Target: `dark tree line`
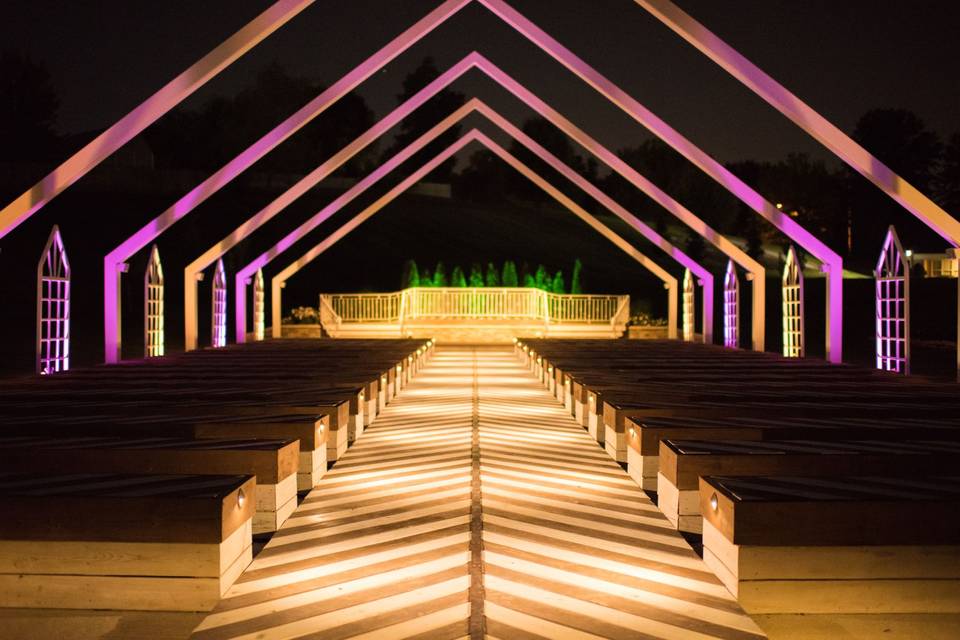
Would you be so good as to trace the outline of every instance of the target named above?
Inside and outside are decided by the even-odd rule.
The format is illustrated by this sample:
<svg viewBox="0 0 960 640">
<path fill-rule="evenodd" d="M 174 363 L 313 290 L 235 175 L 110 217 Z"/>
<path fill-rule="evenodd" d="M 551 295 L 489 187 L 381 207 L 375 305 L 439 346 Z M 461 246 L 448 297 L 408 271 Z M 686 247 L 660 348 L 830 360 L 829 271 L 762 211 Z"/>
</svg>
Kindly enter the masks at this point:
<svg viewBox="0 0 960 640">
<path fill-rule="evenodd" d="M 175 108 L 146 130 L 142 136 L 154 155 L 154 166 L 159 169 L 216 170 L 326 88 L 321 82 L 289 74 L 280 64 L 272 63 L 255 76 L 249 85 L 234 96 L 215 96 L 199 106 Z M 98 131 L 66 136 L 57 131 L 58 99 L 45 68 L 24 56 L 6 50 L 0 56 L 0 161 L 61 161 L 76 149 L 77 139 L 90 140 Z M 361 96 L 350 92 L 258 163 L 259 170 L 297 173 L 311 170 L 320 160 L 334 154 L 373 124 L 374 114 Z M 343 173 L 357 176 L 370 168 L 377 156 L 376 142 L 345 165 Z"/>
<path fill-rule="evenodd" d="M 538 265 L 532 270 L 527 262 L 522 262 L 519 271 L 514 260 L 506 260 L 500 269 L 492 262 L 488 262 L 485 270 L 480 263 L 473 263 L 468 272 L 459 266 L 454 266 L 448 278 L 446 266 L 441 260 L 431 272 L 428 268 L 421 269 L 415 260 L 409 259 L 404 263 L 401 278 L 401 288 L 420 287 L 517 287 L 536 288 L 556 294 L 584 294 L 583 286 L 582 263 L 578 258 L 574 261 L 570 286 L 568 290 L 562 270 L 556 270 L 552 276 L 547 268 L 542 264 Z"/>
<path fill-rule="evenodd" d="M 217 96 L 196 109 L 176 108 L 147 130 L 144 135 L 156 158 L 157 168 L 216 170 L 311 100 L 326 88 L 322 83 L 307 78 L 291 75 L 280 64 L 272 63 L 262 70 L 250 85 L 232 97 Z M 374 114 L 360 95 L 349 93 L 258 162 L 257 168 L 263 171 L 301 173 L 310 172 L 319 162 L 340 150 L 374 123 Z M 360 175 L 369 169 L 376 156 L 376 143 L 347 162 L 341 172 L 346 175 Z"/>
</svg>

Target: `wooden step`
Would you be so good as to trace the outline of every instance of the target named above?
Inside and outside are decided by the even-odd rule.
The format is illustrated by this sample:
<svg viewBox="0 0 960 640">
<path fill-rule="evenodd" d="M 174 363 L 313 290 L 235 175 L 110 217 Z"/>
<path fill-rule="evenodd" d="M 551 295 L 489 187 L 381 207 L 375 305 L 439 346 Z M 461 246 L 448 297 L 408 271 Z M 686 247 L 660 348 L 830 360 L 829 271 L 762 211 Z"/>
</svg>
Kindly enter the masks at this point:
<svg viewBox="0 0 960 640">
<path fill-rule="evenodd" d="M 703 529 L 704 559 L 749 613 L 779 614 L 796 613 L 960 613 L 960 478 L 931 476 L 910 478 L 837 476 L 812 478 L 759 476 L 729 477 L 708 476 L 700 479 L 700 499 L 704 520 Z"/>
<path fill-rule="evenodd" d="M 0 602 L 7 607 L 81 609 L 204 611 L 211 609 L 252 559 L 252 522 L 256 481 L 252 475 L 205 475 L 42 474 L 32 473 L 0 473 Z"/>
<path fill-rule="evenodd" d="M 751 476 L 762 475 L 826 476 L 845 475 L 859 476 L 885 474 L 901 478 L 930 474 L 948 474 L 960 467 L 960 442 L 906 441 L 844 441 L 802 440 L 792 441 L 664 440 L 660 442 L 659 471 L 657 481 L 658 507 L 681 531 L 700 533 L 702 525 L 699 500 L 699 477 L 711 475 Z"/>
<path fill-rule="evenodd" d="M 0 467 L 11 472 L 30 473 L 91 473 L 254 475 L 256 479 L 255 508 L 252 527 L 255 534 L 275 531 L 296 506 L 297 488 L 297 472 L 300 456 L 298 440 L 290 439 L 281 440 L 224 438 L 198 439 L 166 437 L 60 436 L 0 436 Z"/>
</svg>

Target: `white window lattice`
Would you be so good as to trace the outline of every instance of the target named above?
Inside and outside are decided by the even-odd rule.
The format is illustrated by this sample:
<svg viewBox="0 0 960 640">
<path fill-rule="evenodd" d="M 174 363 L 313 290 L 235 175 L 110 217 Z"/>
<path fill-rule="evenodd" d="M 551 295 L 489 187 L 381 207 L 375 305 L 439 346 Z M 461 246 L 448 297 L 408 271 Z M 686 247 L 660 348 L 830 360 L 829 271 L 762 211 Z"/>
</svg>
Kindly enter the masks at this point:
<svg viewBox="0 0 960 640">
<path fill-rule="evenodd" d="M 264 280 L 263 276 L 262 269 L 258 269 L 254 278 L 253 297 L 253 309 L 254 337 L 256 341 L 263 341 L 265 334 L 265 314 L 264 310 L 265 304 Z"/>
<path fill-rule="evenodd" d="M 164 301 L 164 276 L 157 246 L 153 245 L 144 278 L 145 294 L 145 356 L 149 358 L 163 356 L 165 352 Z"/>
<path fill-rule="evenodd" d="M 226 276 L 222 259 L 217 262 L 212 288 L 212 311 L 211 342 L 213 347 L 217 348 L 226 346 L 227 293 Z"/>
<path fill-rule="evenodd" d="M 801 266 L 794 247 L 791 246 L 788 251 L 782 278 L 783 352 L 784 357 L 804 357 L 804 312 L 803 299 L 804 279 Z"/>
<path fill-rule="evenodd" d="M 910 338 L 909 333 L 909 270 L 904 251 L 893 226 L 888 229 L 875 270 L 876 294 L 875 298 L 876 312 L 876 365 L 878 369 L 907 374 L 909 370 Z"/>
<path fill-rule="evenodd" d="M 724 347 L 739 348 L 739 282 L 735 266 L 732 261 L 728 261 L 727 267 L 724 279 L 724 304 L 723 313 Z"/>
<path fill-rule="evenodd" d="M 689 269 L 685 269 L 683 281 L 682 333 L 683 341 L 693 341 L 694 337 L 695 309 L 695 289 L 693 277 Z"/>
<path fill-rule="evenodd" d="M 37 275 L 37 353 L 36 372 L 43 375 L 69 370 L 70 344 L 70 278 L 71 272 L 68 259 L 58 227 L 54 226 L 45 247 L 38 266 Z"/>
</svg>

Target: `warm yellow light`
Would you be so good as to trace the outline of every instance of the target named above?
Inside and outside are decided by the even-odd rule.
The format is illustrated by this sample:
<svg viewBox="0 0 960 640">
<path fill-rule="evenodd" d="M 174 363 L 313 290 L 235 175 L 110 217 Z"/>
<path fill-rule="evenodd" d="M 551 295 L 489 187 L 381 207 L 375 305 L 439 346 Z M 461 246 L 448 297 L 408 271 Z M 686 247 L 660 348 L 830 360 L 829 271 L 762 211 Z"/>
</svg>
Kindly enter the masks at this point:
<svg viewBox="0 0 960 640">
<path fill-rule="evenodd" d="M 709 499 L 711 509 L 715 512 L 718 510 L 718 497 L 716 493 L 713 493 Z"/>
<path fill-rule="evenodd" d="M 629 431 L 631 438 L 635 437 L 636 436 L 636 432 L 634 428 L 632 426 Z"/>
<path fill-rule="evenodd" d="M 246 499 L 245 493 L 242 488 L 238 490 L 237 498 L 237 502 L 238 508 L 243 509 Z"/>
<path fill-rule="evenodd" d="M 776 203 L 776 207 L 778 210 L 782 210 L 783 206 L 783 204 L 781 203 Z"/>
</svg>

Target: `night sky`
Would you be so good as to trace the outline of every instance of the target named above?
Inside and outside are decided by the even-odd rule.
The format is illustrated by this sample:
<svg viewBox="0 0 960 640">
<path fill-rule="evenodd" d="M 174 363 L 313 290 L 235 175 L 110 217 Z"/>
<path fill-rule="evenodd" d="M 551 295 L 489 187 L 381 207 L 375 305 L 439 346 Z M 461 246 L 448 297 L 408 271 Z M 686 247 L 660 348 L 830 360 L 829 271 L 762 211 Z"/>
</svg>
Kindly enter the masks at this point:
<svg viewBox="0 0 960 640">
<path fill-rule="evenodd" d="M 851 131 L 859 115 L 873 106 L 911 108 L 943 137 L 960 129 L 960 85 L 957 75 L 959 11 L 955 0 L 884 1 L 864 0 L 680 0 L 680 5 L 844 130 Z M 142 0 L 7 0 L 0 32 L 2 46 L 23 50 L 48 67 L 61 98 L 60 131 L 70 133 L 106 127 L 269 5 L 267 0 L 146 1 Z M 723 162 L 745 158 L 776 159 L 799 149 L 827 156 L 818 145 L 630 0 L 514 0 L 512 5 Z M 476 48 L 610 146 L 623 147 L 644 139 L 645 131 L 479 5 L 467 8 L 359 89 L 379 116 L 393 106 L 402 78 L 428 54 L 444 68 Z M 438 0 L 320 0 L 188 101 L 188 105 L 198 105 L 214 93 L 233 93 L 274 59 L 294 72 L 330 83 L 438 4 Z M 473 76 L 458 80 L 458 90 L 479 95 L 518 119 L 530 116 L 488 80 Z"/>
</svg>

